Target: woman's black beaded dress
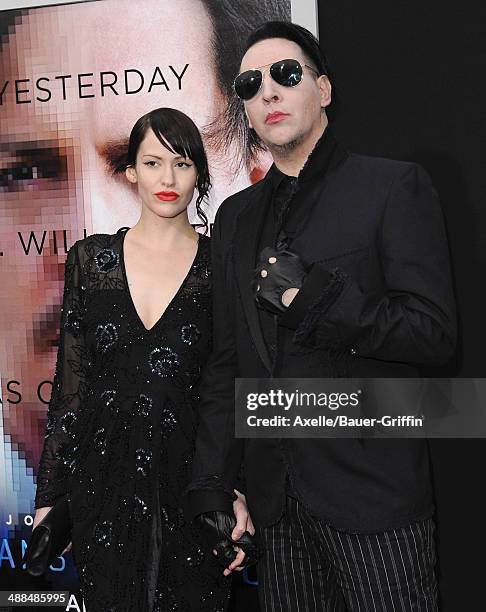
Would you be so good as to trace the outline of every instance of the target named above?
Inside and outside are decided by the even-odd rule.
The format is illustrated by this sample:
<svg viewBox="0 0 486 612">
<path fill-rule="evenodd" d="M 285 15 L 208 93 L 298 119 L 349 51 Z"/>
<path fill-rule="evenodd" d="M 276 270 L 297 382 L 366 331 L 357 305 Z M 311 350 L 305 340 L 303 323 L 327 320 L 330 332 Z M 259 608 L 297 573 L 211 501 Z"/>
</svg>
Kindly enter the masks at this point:
<svg viewBox="0 0 486 612">
<path fill-rule="evenodd" d="M 38 474 L 35 507 L 51 506 L 61 495 L 68 494 L 73 522 L 72 551 L 87 612 L 217 611 L 226 609 L 231 584 L 201 540 L 199 531 L 185 520 L 181 509 L 181 496 L 190 479 L 197 423 L 197 387 L 201 369 L 211 349 L 211 278 L 209 238 L 200 235 L 195 260 L 175 296 L 155 325 L 148 331 L 138 316 L 129 291 L 124 264 L 123 243 L 127 228 L 121 228 L 115 235 L 96 234 L 74 243 L 67 255 L 60 340 L 52 396 L 49 406 L 45 441 Z"/>
</svg>

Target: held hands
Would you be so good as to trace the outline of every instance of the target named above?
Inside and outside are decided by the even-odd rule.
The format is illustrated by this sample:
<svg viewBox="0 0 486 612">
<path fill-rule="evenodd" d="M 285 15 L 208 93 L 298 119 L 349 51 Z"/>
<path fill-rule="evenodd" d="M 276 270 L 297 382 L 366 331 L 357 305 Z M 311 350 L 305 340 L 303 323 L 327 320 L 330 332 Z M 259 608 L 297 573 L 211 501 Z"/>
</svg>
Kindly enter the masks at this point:
<svg viewBox="0 0 486 612">
<path fill-rule="evenodd" d="M 46 507 L 38 508 L 36 511 L 32 527 L 32 532 L 37 526 L 44 518 L 48 513 L 51 510 L 52 506 L 50 507 Z M 66 548 L 62 551 L 61 556 L 66 552 L 68 552 L 72 547 L 72 542 L 70 542 Z"/>
<path fill-rule="evenodd" d="M 245 496 L 235 490 L 237 497 L 233 504 L 234 516 L 224 511 L 210 511 L 197 516 L 194 520 L 201 528 L 208 542 L 221 565 L 225 568 L 223 573 L 226 577 L 234 570 L 239 571 L 256 563 L 260 555 L 259 551 L 252 537 L 255 531 L 247 510 Z"/>
<path fill-rule="evenodd" d="M 233 502 L 233 509 L 236 520 L 236 525 L 233 530 L 231 536 L 233 541 L 237 541 L 243 545 L 243 550 L 239 547 L 238 553 L 233 561 L 224 572 L 224 575 L 228 575 L 234 570 L 239 571 L 254 564 L 259 558 L 260 554 L 253 540 L 250 536 L 254 536 L 255 530 L 247 508 L 245 495 L 234 489 L 234 493 L 237 495 L 237 499 Z M 246 558 L 246 563 L 243 563 Z"/>
<path fill-rule="evenodd" d="M 252 285 L 253 292 L 258 305 L 272 313 L 277 314 L 285 311 L 299 291 L 304 281 L 307 271 L 306 267 L 298 255 L 288 250 L 278 251 L 271 247 L 265 247 L 260 254 L 257 266 L 255 270 Z"/>
</svg>

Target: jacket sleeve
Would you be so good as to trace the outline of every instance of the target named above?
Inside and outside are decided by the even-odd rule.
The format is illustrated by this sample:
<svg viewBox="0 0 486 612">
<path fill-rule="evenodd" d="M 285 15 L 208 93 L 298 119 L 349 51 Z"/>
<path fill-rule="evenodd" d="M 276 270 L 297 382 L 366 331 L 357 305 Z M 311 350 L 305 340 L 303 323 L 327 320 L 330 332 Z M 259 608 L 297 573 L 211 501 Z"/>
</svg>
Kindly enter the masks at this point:
<svg viewBox="0 0 486 612">
<path fill-rule="evenodd" d="M 243 439 L 235 439 L 234 398 L 234 380 L 237 374 L 237 360 L 234 335 L 234 304 L 233 279 L 227 276 L 225 263 L 230 257 L 229 252 L 223 252 L 221 236 L 221 206 L 216 215 L 211 238 L 213 293 L 213 348 L 208 362 L 203 370 L 200 389 L 199 419 L 195 455 L 193 463 L 192 481 L 186 490 L 186 510 L 190 519 L 206 511 L 219 510 L 233 513 L 234 487 L 243 493 L 244 486 L 241 469 L 243 450 Z"/>
<path fill-rule="evenodd" d="M 380 253 L 386 290 L 381 295 L 369 294 L 362 290 L 356 281 L 339 269 L 329 270 L 319 263 L 314 264 L 301 289 L 280 320 L 281 324 L 295 330 L 294 341 L 308 346 L 348 348 L 353 355 L 432 366 L 441 365 L 453 355 L 456 341 L 456 316 L 445 227 L 437 194 L 427 173 L 418 164 L 407 164 L 406 168 L 394 181 L 389 192 L 378 237 Z"/>
<path fill-rule="evenodd" d="M 48 409 L 44 443 L 39 465 L 34 509 L 52 505 L 69 490 L 69 479 L 74 465 L 77 446 L 77 425 L 84 398 L 87 390 L 85 380 L 89 365 L 84 336 L 84 302 L 81 272 L 76 242 L 68 251 L 65 267 L 65 275 L 59 343 L 52 391 Z"/>
</svg>

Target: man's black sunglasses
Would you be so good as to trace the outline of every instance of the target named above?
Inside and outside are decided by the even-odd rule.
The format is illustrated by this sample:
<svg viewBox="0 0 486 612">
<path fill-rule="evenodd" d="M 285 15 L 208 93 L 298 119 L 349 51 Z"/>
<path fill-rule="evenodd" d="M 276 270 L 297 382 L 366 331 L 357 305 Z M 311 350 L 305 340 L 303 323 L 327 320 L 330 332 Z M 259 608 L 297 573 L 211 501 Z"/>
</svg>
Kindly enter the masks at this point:
<svg viewBox="0 0 486 612">
<path fill-rule="evenodd" d="M 244 100 L 249 100 L 257 94 L 262 85 L 264 74 L 268 69 L 266 66 L 269 66 L 269 72 L 273 80 L 280 85 L 288 87 L 293 87 L 297 85 L 302 81 L 303 75 L 303 67 L 300 62 L 294 59 L 284 59 L 268 65 L 262 66 L 258 69 L 249 70 L 242 73 L 237 76 L 234 81 L 234 90 L 238 97 Z M 312 67 L 305 64 L 303 65 L 312 71 L 319 77 L 319 73 Z"/>
</svg>

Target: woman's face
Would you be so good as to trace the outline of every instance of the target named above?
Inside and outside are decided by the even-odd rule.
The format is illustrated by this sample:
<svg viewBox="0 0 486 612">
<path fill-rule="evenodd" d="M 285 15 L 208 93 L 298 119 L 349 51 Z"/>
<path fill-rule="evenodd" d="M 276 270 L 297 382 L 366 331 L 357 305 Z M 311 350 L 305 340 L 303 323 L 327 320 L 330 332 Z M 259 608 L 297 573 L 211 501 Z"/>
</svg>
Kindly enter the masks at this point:
<svg viewBox="0 0 486 612">
<path fill-rule="evenodd" d="M 140 198 L 144 206 L 152 213 L 160 217 L 173 218 L 183 213 L 187 215 L 187 208 L 193 197 L 197 178 L 196 168 L 193 161 L 167 149 L 156 136 L 153 130 L 149 128 L 138 149 L 135 166 L 126 170 L 127 179 L 132 183 L 136 184 Z"/>
</svg>

